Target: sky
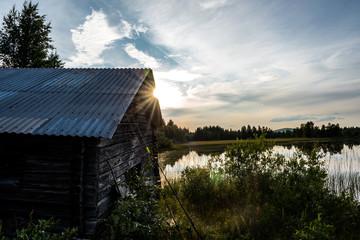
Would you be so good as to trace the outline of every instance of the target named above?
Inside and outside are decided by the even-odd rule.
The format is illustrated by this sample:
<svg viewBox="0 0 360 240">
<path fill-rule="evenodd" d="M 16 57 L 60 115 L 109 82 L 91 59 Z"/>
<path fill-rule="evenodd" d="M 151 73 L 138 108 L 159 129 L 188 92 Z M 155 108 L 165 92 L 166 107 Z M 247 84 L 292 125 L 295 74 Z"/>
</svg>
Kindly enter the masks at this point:
<svg viewBox="0 0 360 240">
<path fill-rule="evenodd" d="M 218 125 L 228 129 L 239 129 L 245 125 L 269 127 L 275 129 L 290 127 L 295 127 L 312 120 L 318 126 L 329 123 L 339 123 L 342 127 L 360 126 L 360 1 L 354 0 L 276 0 L 272 1 L 260 0 L 120 0 L 105 0 L 101 1 L 81 0 L 39 0 L 39 11 L 51 23 L 53 44 L 67 68 L 152 68 L 157 88 L 155 94 L 159 98 L 163 117 L 167 122 L 170 118 L 179 126 L 188 128 L 193 131 L 199 126 Z M 21 9 L 23 1 L 10 1 L 0 1 L 0 15 L 6 15 L 15 3 L 16 9 Z"/>
</svg>

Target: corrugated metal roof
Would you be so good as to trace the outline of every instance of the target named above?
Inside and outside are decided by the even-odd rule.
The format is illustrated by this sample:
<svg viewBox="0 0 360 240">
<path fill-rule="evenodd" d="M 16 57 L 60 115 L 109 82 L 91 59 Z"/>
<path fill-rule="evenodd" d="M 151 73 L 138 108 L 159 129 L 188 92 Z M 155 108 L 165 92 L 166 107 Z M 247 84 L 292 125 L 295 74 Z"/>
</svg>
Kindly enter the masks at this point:
<svg viewBox="0 0 360 240">
<path fill-rule="evenodd" d="M 47 135 L 79 136 L 111 138 L 113 134 L 143 82 L 152 81 L 150 85 L 154 86 L 152 73 L 151 69 L 0 69 L 0 133 L 17 133 Z"/>
</svg>

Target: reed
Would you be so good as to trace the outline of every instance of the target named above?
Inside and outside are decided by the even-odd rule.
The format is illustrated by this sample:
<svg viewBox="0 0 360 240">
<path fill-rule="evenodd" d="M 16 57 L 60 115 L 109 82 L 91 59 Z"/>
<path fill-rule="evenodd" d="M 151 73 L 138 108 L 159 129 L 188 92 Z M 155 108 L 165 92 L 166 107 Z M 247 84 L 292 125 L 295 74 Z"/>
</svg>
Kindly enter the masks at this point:
<svg viewBox="0 0 360 240">
<path fill-rule="evenodd" d="M 328 171 L 327 184 L 328 188 L 333 191 L 339 194 L 343 191 L 354 195 L 354 196 L 359 202 L 360 200 L 360 148 L 350 148 L 345 145 L 341 153 L 342 154 L 328 154 L 324 158 L 326 162 L 326 167 Z"/>
</svg>

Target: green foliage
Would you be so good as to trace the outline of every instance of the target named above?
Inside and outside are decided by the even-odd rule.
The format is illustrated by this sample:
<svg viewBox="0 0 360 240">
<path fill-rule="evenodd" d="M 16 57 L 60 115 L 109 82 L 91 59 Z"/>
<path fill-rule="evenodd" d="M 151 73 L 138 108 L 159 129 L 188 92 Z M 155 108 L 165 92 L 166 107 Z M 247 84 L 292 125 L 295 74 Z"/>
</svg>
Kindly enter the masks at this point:
<svg viewBox="0 0 360 240">
<path fill-rule="evenodd" d="M 32 2 L 25 1 L 21 12 L 15 9 L 15 5 L 3 19 L 3 27 L 0 32 L 0 67 L 25 68 L 33 67 L 34 68 L 60 68 L 64 65 L 59 58 L 58 54 L 54 51 L 55 47 L 51 44 L 52 40 L 49 35 L 51 31 L 50 23 L 45 23 L 45 15 L 39 15 L 38 10 L 38 4 L 32 4 Z"/>
<path fill-rule="evenodd" d="M 256 141 L 238 141 L 237 143 L 230 146 L 226 149 L 225 158 L 224 164 L 223 164 L 225 172 L 234 178 L 241 180 L 245 179 L 251 175 L 255 175 L 266 174 L 267 172 L 274 173 L 278 172 L 281 168 L 285 160 L 283 156 L 278 155 L 274 157 L 272 154 L 272 148 L 274 145 L 274 143 L 270 141 L 266 141 L 264 135 L 261 135 L 258 139 L 255 134 Z"/>
<path fill-rule="evenodd" d="M 180 143 L 185 142 L 190 139 L 190 133 L 188 129 L 179 127 L 170 119 L 168 123 L 166 125 L 163 119 L 163 125 L 158 129 L 156 130 L 157 142 L 158 148 L 163 149 L 167 148 L 171 148 L 174 143 Z"/>
<path fill-rule="evenodd" d="M 153 167 L 150 161 L 149 163 L 143 170 L 139 172 L 134 168 L 129 171 L 126 175 L 126 183 L 121 186 L 128 189 L 128 195 L 124 198 L 118 200 L 115 204 L 114 209 L 109 217 L 102 221 L 105 231 L 101 238 L 104 239 L 158 239 L 159 235 L 161 235 L 164 229 L 162 216 L 158 213 L 157 208 L 159 191 L 159 187 L 153 184 L 153 177 L 146 177 L 146 171 Z"/>
<path fill-rule="evenodd" d="M 328 125 L 327 126 L 323 125 L 321 127 L 315 126 L 313 122 L 311 121 L 308 122 L 300 125 L 300 129 L 299 127 L 294 129 L 291 135 L 294 137 L 319 138 L 329 138 L 348 137 L 352 137 L 359 136 L 360 131 L 359 133 L 360 128 L 347 128 L 341 129 L 339 125 L 340 124 L 334 124 L 328 123 Z"/>
<path fill-rule="evenodd" d="M 187 168 L 183 171 L 182 184 L 184 188 L 183 191 L 184 197 L 194 204 L 202 208 L 207 209 L 207 201 L 206 200 L 211 198 L 213 194 L 213 184 L 210 178 L 209 169 L 205 168 L 201 168 Z"/>
<path fill-rule="evenodd" d="M 107 230 L 107 235 L 106 239 L 157 239 L 158 235 L 162 228 L 161 218 L 156 210 L 156 202 L 152 200 L 137 199 L 128 196 L 128 198 L 116 201 L 115 208 L 110 217 L 106 219 L 105 223 Z"/>
<path fill-rule="evenodd" d="M 314 220 L 307 224 L 306 224 L 302 230 L 296 230 L 295 234 L 294 235 L 294 239 L 305 240 L 328 240 L 335 239 L 334 234 L 334 227 L 335 226 L 324 223 L 322 219 L 321 218 L 320 214 L 318 214 L 318 217 Z"/>
<path fill-rule="evenodd" d="M 156 130 L 155 134 L 156 132 L 157 141 L 157 145 L 159 149 L 164 149 L 171 148 L 173 145 L 173 140 L 172 140 L 167 137 L 166 138 L 164 127 L 161 128 L 157 129 Z"/>
<path fill-rule="evenodd" d="M 260 134 L 263 132 L 269 132 L 272 130 L 266 127 L 262 127 L 258 126 L 258 127 L 247 125 L 249 126 L 244 126 L 239 130 L 225 129 L 219 126 L 206 126 L 197 128 L 194 134 L 194 140 L 199 141 L 220 140 L 233 140 L 238 138 L 241 139 L 248 139 L 253 138 L 254 134 Z"/>
<path fill-rule="evenodd" d="M 30 220 L 26 228 L 17 229 L 16 232 L 16 236 L 11 239 L 18 240 L 30 240 L 28 239 L 37 240 L 67 240 L 76 239 L 77 229 L 77 228 L 66 229 L 61 233 L 60 234 L 54 233 L 50 233 L 49 231 L 54 228 L 57 222 L 52 218 L 51 218 L 47 220 L 38 220 L 35 224 L 32 218 L 32 212 L 30 215 Z M 2 235 L 2 240 L 4 240 L 8 239 L 7 237 L 3 236 Z M 0 225 L 0 238 L 1 236 L 1 223 Z"/>
<path fill-rule="evenodd" d="M 185 198 L 187 202 L 191 203 L 190 207 L 199 214 L 205 216 L 211 214 L 211 210 L 223 209 L 230 205 L 240 197 L 234 185 L 221 169 L 214 169 L 210 166 L 206 167 L 186 168 L 182 173 L 182 177 L 179 182 L 181 187 L 181 195 Z"/>
<path fill-rule="evenodd" d="M 272 152 L 273 143 L 266 141 L 264 136 L 260 136 L 256 141 L 239 141 L 235 144 L 228 147 L 225 153 L 225 158 L 220 166 L 210 165 L 204 168 L 188 168 L 183 171 L 182 178 L 173 185 L 182 201 L 188 209 L 203 237 L 213 239 L 360 239 L 360 221 L 358 204 L 353 197 L 344 192 L 339 195 L 329 190 L 326 184 L 327 175 L 321 160 L 321 155 L 314 147 L 310 151 L 298 152 L 293 158 L 287 159 Z M 177 208 L 175 202 L 169 203 L 176 214 L 178 223 L 184 233 L 188 224 L 181 211 Z M 164 192 L 169 199 L 171 198 L 169 189 L 165 187 Z"/>
</svg>

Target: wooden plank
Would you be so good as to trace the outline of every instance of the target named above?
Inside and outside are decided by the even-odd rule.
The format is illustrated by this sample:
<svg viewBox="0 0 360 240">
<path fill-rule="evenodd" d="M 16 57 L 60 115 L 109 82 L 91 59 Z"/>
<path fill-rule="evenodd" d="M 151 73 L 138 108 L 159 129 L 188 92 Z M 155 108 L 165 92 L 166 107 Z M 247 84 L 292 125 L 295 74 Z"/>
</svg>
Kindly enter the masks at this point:
<svg viewBox="0 0 360 240">
<path fill-rule="evenodd" d="M 0 160 L 0 164 L 5 167 L 0 168 L 0 188 L 1 192 L 0 201 L 0 215 L 3 221 L 10 221 L 3 218 L 3 216 L 22 216 L 27 217 L 32 209 L 34 209 L 36 216 L 62 218 L 67 221 L 63 225 L 77 224 L 81 228 L 83 216 L 83 204 L 84 200 L 83 193 L 84 188 L 82 178 L 84 175 L 84 157 L 86 145 L 91 146 L 96 146 L 97 141 L 77 138 L 46 136 L 8 135 L 4 138 L 3 134 L 0 139 L 2 154 Z M 94 162 L 92 168 L 97 166 L 94 159 L 89 158 L 89 162 Z M 94 147 L 88 149 L 94 151 Z M 93 179 L 90 175 L 87 179 Z M 97 182 L 93 180 L 93 185 Z M 95 191 L 92 195 L 96 195 Z"/>
<path fill-rule="evenodd" d="M 100 218 L 104 217 L 110 214 L 111 209 L 114 203 L 114 197 L 107 195 L 107 196 L 100 200 L 97 205 L 97 217 Z"/>
</svg>

